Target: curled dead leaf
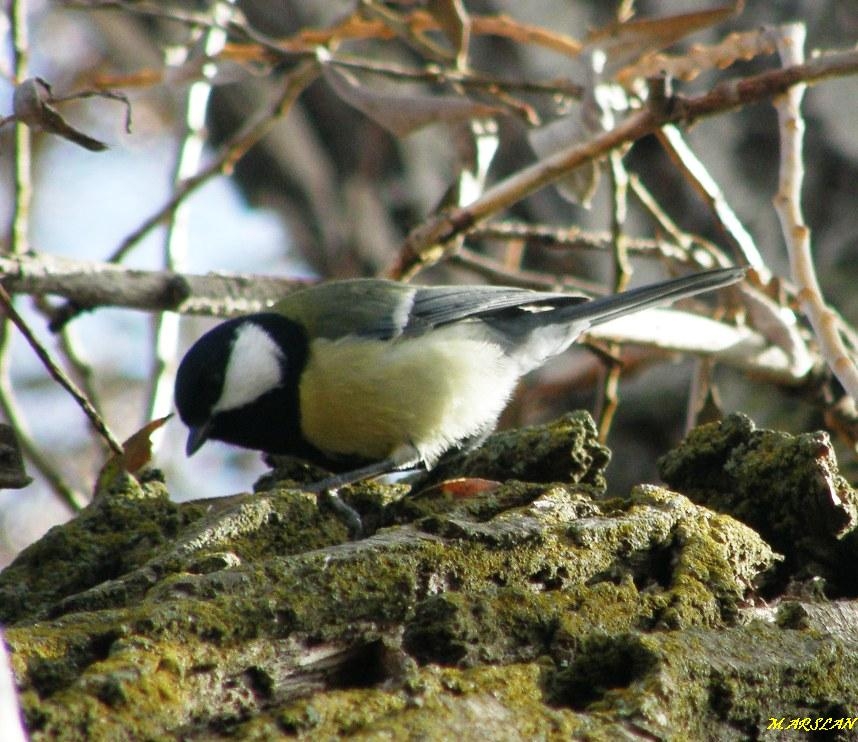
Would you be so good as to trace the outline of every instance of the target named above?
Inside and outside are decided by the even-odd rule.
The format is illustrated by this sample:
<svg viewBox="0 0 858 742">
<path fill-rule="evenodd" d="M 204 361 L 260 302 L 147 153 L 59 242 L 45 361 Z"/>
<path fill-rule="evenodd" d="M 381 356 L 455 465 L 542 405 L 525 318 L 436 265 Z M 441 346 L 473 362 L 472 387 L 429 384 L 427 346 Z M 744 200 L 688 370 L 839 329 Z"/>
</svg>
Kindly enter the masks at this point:
<svg viewBox="0 0 858 742">
<path fill-rule="evenodd" d="M 444 481 L 419 492 L 421 496 L 430 495 L 438 495 L 454 499 L 466 499 L 497 490 L 501 483 L 497 481 L 473 477 L 463 477 Z"/>
<path fill-rule="evenodd" d="M 28 78 L 16 86 L 13 96 L 13 115 L 0 121 L 0 125 L 15 121 L 21 122 L 34 129 L 48 132 L 66 139 L 90 151 L 103 151 L 109 148 L 106 144 L 77 129 L 64 119 L 56 108 L 55 104 L 84 98 L 99 97 L 121 102 L 126 106 L 125 128 L 127 132 L 131 132 L 131 106 L 127 96 L 120 92 L 108 90 L 84 90 L 65 96 L 55 96 L 49 84 L 42 77 Z"/>
<path fill-rule="evenodd" d="M 152 458 L 152 445 L 151 438 L 152 434 L 166 423 L 173 415 L 168 415 L 149 422 L 127 439 L 123 444 L 123 452 L 110 457 L 100 471 L 97 478 L 95 492 L 96 496 L 108 489 L 118 476 L 123 473 L 134 474 L 141 470 Z"/>
<path fill-rule="evenodd" d="M 454 123 L 475 118 L 488 118 L 502 112 L 500 107 L 473 101 L 465 97 L 447 96 L 393 95 L 374 90 L 362 84 L 352 75 L 336 68 L 330 64 L 323 64 L 323 76 L 327 83 L 342 100 L 363 113 L 395 136 L 402 137 L 428 125 L 438 123 Z"/>
<path fill-rule="evenodd" d="M 461 0 L 428 0 L 426 10 L 438 24 L 444 34 L 450 42 L 456 53 L 456 66 L 461 69 L 466 67 L 471 25 L 470 17 Z"/>
</svg>

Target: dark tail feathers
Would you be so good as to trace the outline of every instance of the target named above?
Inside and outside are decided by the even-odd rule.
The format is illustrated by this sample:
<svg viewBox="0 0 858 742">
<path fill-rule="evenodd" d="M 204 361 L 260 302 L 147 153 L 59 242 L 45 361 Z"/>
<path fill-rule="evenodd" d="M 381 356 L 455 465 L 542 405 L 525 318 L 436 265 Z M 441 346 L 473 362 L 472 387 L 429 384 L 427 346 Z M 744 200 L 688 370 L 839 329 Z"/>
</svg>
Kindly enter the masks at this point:
<svg viewBox="0 0 858 742">
<path fill-rule="evenodd" d="M 569 307 L 563 313 L 563 322 L 587 321 L 591 326 L 604 323 L 629 313 L 639 311 L 645 308 L 667 304 L 679 299 L 730 285 L 742 279 L 746 272 L 744 268 L 727 268 L 707 271 L 637 288 L 618 294 L 604 297 Z"/>
</svg>

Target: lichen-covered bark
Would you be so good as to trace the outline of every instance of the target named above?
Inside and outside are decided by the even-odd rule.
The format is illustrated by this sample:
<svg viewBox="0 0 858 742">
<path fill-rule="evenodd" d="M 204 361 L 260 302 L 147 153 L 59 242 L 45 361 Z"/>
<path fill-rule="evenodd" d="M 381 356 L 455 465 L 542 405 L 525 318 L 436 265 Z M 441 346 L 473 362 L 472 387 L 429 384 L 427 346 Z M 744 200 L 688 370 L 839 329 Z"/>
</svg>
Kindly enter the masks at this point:
<svg viewBox="0 0 858 742">
<path fill-rule="evenodd" d="M 794 436 L 776 431 L 758 430 L 745 415 L 735 414 L 721 422 L 704 425 L 693 431 L 683 443 L 659 462 L 661 476 L 668 484 L 703 505 L 734 516 L 757 530 L 785 559 L 783 572 L 788 579 L 822 578 L 827 582 L 829 594 L 855 596 L 858 592 L 858 571 L 854 567 L 858 558 L 858 493 L 838 474 L 836 458 L 828 435 L 822 431 Z"/>
<path fill-rule="evenodd" d="M 462 465 L 469 477 L 495 477 L 472 490 L 427 483 L 424 491 L 406 494 L 407 486 L 363 485 L 343 494 L 376 530 L 360 541 L 349 541 L 345 526 L 300 489 L 268 478 L 265 490 L 215 501 L 174 504 L 161 482 L 125 480 L 66 526 L 55 528 L 0 575 L 0 605 L 28 727 L 34 739 L 96 740 L 308 737 L 567 739 L 590 734 L 602 738 L 743 738 L 763 733 L 771 717 L 846 716 L 858 706 L 858 648 L 848 603 L 785 603 L 781 611 L 751 605 L 758 588 L 769 589 L 780 558 L 757 533 L 733 518 L 696 505 L 681 494 L 653 486 L 638 486 L 626 498 L 606 499 L 602 493 L 607 452 L 596 443 L 593 422 L 580 413 L 535 430 L 500 436 Z M 531 482 L 507 478 L 494 450 L 518 472 L 530 472 Z M 550 459 L 540 476 L 539 459 Z"/>
</svg>

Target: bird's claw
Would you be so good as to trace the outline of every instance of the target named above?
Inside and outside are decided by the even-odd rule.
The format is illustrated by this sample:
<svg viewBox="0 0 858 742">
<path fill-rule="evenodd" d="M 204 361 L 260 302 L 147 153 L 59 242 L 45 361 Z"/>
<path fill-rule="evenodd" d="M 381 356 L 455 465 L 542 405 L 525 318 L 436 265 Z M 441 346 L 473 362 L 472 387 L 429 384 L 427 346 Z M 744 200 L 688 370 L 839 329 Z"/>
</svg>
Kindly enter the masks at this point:
<svg viewBox="0 0 858 742">
<path fill-rule="evenodd" d="M 362 537 L 363 533 L 363 525 L 361 516 L 357 511 L 342 500 L 336 490 L 329 488 L 325 488 L 317 491 L 317 504 L 320 509 L 326 507 L 333 511 L 337 517 L 347 528 L 351 539 L 356 540 Z"/>
</svg>

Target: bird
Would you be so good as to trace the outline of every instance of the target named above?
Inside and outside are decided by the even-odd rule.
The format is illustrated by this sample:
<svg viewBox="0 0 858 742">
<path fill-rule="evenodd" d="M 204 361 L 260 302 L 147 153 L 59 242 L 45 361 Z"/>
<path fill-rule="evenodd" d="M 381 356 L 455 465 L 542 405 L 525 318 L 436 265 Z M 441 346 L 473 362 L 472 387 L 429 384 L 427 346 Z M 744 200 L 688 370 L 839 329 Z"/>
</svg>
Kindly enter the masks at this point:
<svg viewBox="0 0 858 742">
<path fill-rule="evenodd" d="M 189 429 L 186 452 L 191 457 L 206 441 L 217 440 L 245 448 L 302 459 L 335 474 L 321 483 L 321 489 L 335 490 L 344 485 L 399 470 L 432 468 L 446 452 L 476 446 L 493 431 L 520 378 L 568 348 L 587 329 L 627 314 L 733 284 L 745 276 L 744 268 L 722 268 L 693 274 L 594 299 L 571 294 L 489 285 L 412 285 L 390 280 L 369 278 L 331 281 L 293 291 L 267 311 L 234 318 L 215 326 L 192 345 L 177 367 L 174 401 L 180 418 Z"/>
</svg>

